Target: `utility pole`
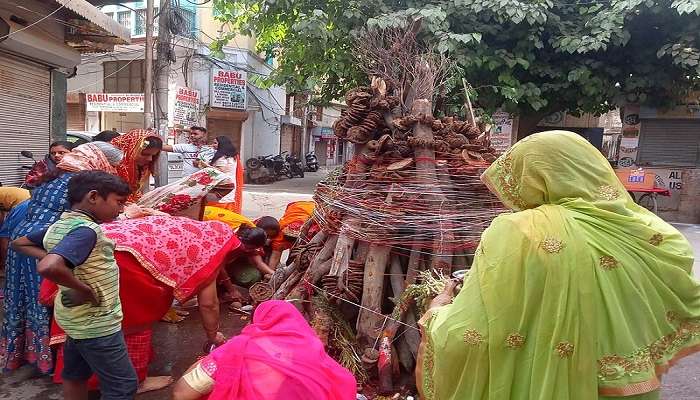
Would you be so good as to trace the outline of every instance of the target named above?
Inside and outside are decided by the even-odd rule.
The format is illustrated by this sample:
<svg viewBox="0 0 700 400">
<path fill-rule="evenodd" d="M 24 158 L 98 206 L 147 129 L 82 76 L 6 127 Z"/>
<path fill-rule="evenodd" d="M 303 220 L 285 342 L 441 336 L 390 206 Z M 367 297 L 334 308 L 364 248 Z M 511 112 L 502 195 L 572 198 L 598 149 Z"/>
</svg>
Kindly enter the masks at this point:
<svg viewBox="0 0 700 400">
<path fill-rule="evenodd" d="M 153 4 L 154 0 L 147 0 L 145 27 L 146 32 L 145 57 L 145 70 L 144 103 L 144 128 L 153 128 L 154 124 L 153 115 L 153 36 L 153 15 L 154 9 Z M 137 12 L 136 18 L 140 18 Z"/>
<path fill-rule="evenodd" d="M 171 0 L 160 0 L 159 19 L 159 25 L 157 45 L 157 57 L 155 63 L 155 115 L 156 127 L 164 142 L 167 143 L 168 136 L 168 96 L 171 53 L 171 33 L 169 27 L 169 17 L 171 13 Z M 159 173 L 156 179 L 156 186 L 163 186 L 168 184 L 168 162 L 167 154 L 163 154 L 159 159 L 158 167 Z"/>
</svg>

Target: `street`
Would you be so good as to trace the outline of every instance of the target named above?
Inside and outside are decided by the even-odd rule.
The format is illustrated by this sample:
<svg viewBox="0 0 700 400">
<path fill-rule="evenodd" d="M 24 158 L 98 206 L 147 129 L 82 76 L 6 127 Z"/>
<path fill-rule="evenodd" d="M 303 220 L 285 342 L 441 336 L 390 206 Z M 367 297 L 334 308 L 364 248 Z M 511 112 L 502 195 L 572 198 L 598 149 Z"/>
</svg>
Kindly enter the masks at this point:
<svg viewBox="0 0 700 400">
<path fill-rule="evenodd" d="M 201 355 L 204 340 L 198 312 L 194 309 L 185 321 L 178 324 L 158 323 L 155 329 L 154 340 L 155 357 L 150 369 L 151 375 L 171 375 L 177 379 Z M 244 197 L 244 214 L 252 218 L 264 215 L 279 217 L 283 214 L 285 205 L 290 201 L 310 199 L 315 185 L 322 177 L 324 170 L 317 173 L 308 173 L 304 179 L 284 180 L 271 185 L 246 185 Z M 0 399 L 25 400 L 57 400 L 61 398 L 60 386 L 51 383 L 48 378 L 32 378 L 30 369 L 24 368 L 8 376 L 0 376 Z M 700 398 L 700 379 L 697 374 L 700 369 L 700 353 L 680 361 L 663 379 L 662 399 L 683 400 L 695 400 Z M 232 337 L 249 321 L 248 316 L 230 312 L 222 306 L 222 331 Z M 676 225 L 693 244 L 696 254 L 700 254 L 700 225 Z M 169 398 L 169 389 L 138 395 L 139 400 L 157 400 Z M 694 272 L 696 276 L 700 276 L 700 262 L 696 260 Z"/>
</svg>

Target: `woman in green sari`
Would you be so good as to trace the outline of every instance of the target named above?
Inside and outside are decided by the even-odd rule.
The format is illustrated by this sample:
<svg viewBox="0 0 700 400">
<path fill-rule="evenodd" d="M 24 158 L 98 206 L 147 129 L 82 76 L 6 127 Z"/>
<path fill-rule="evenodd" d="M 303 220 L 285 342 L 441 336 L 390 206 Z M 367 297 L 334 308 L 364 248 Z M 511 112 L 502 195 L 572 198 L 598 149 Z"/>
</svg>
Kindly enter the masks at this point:
<svg viewBox="0 0 700 400">
<path fill-rule="evenodd" d="M 690 276 L 694 258 L 688 241 L 674 228 L 632 201 L 606 159 L 584 139 L 572 132 L 554 131 L 536 134 L 518 143 L 487 170 L 482 179 L 514 213 L 498 216 L 484 234 L 472 268 L 459 295 L 448 305 L 438 297 L 435 306 L 422 318 L 423 340 L 417 377 L 424 399 L 444 400 L 489 399 L 586 400 L 610 397 L 630 397 L 636 399 L 659 399 L 660 375 L 680 358 L 700 349 L 700 284 Z"/>
</svg>

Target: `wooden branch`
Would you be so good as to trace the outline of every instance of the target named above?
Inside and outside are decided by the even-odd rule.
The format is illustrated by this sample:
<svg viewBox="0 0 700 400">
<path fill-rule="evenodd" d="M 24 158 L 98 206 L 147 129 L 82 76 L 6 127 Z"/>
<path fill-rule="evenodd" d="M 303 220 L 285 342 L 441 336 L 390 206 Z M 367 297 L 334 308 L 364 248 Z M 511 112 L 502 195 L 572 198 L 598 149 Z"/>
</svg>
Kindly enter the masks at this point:
<svg viewBox="0 0 700 400">
<path fill-rule="evenodd" d="M 294 286 L 296 286 L 299 281 L 302 277 L 304 273 L 300 271 L 296 270 L 286 279 L 275 293 L 273 297 L 275 299 L 284 299 Z"/>
<path fill-rule="evenodd" d="M 297 284 L 286 297 L 287 300 L 308 300 L 308 291 L 307 293 L 308 284 L 310 283 L 315 285 L 321 278 L 329 272 L 331 263 L 330 258 L 324 262 L 315 264 L 306 271 L 303 276 Z M 300 310 L 303 308 L 303 304 L 299 302 L 292 303 Z"/>
<path fill-rule="evenodd" d="M 398 302 L 401 295 L 405 289 L 405 279 L 401 262 L 401 256 L 397 254 L 391 256 L 390 271 L 390 281 L 395 302 Z"/>
<path fill-rule="evenodd" d="M 452 203 L 450 203 L 443 192 L 440 206 L 436 213 L 440 213 L 438 234 L 435 237 L 433 243 L 433 250 L 435 254 L 433 258 L 431 268 L 447 275 L 451 274 L 452 264 L 452 250 L 445 246 L 445 243 L 454 243 L 454 235 L 449 227 L 450 223 L 447 218 L 441 216 L 448 213 L 452 210 Z M 442 162 L 435 165 L 438 179 L 442 188 L 452 187 L 453 184 L 450 178 L 446 163 Z"/>
<path fill-rule="evenodd" d="M 465 94 L 465 98 L 466 100 L 465 105 L 467 109 L 467 116 L 468 122 L 472 125 L 476 125 L 475 121 L 475 116 L 470 98 L 467 84 L 466 79 L 462 78 L 462 81 Z"/>
<path fill-rule="evenodd" d="M 379 335 L 382 329 L 382 324 L 384 320 L 381 315 L 381 307 L 383 299 L 384 285 L 384 274 L 386 270 L 390 254 L 390 247 L 373 244 L 371 243 L 365 264 L 362 300 L 361 302 L 362 308 L 358 317 L 357 326 L 358 337 L 366 343 L 373 342 Z"/>
<path fill-rule="evenodd" d="M 295 271 L 281 286 L 277 291 L 274 296 L 275 299 L 280 299 L 287 298 L 293 290 L 297 288 L 303 282 L 301 278 L 306 277 L 308 280 L 307 273 L 313 273 L 320 268 L 320 265 L 327 261 L 330 269 L 330 259 L 333 253 L 332 252 L 335 247 L 337 236 L 333 234 L 325 243 L 323 248 L 316 254 L 310 265 L 305 272 L 299 271 Z M 316 236 L 320 235 L 323 232 L 319 232 Z M 322 275 L 317 278 L 320 279 Z"/>
<path fill-rule="evenodd" d="M 332 258 L 332 266 L 329 275 L 335 277 L 340 277 L 348 269 L 352 251 L 355 244 L 355 239 L 350 237 L 346 233 L 345 235 L 346 229 L 341 227 L 341 232 L 337 241 Z M 348 226 L 359 225 L 359 221 L 355 218 L 346 218 L 342 223 L 343 226 L 348 225 Z M 356 228 L 347 228 L 347 229 L 354 229 Z"/>
</svg>

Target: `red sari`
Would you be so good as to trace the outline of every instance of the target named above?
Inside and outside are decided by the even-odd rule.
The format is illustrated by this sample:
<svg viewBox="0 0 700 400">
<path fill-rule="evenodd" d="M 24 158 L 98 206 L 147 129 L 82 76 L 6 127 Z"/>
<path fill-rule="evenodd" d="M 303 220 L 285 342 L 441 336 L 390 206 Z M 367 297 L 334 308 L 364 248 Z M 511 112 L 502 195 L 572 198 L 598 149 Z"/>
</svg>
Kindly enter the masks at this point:
<svg viewBox="0 0 700 400">
<path fill-rule="evenodd" d="M 145 379 L 152 354 L 151 343 L 152 325 L 160 320 L 169 309 L 174 298 L 181 302 L 187 301 L 215 279 L 225 259 L 235 250 L 243 249 L 238 239 L 226 224 L 216 221 L 197 221 L 181 217 L 151 216 L 141 218 L 124 220 L 102 225 L 104 233 L 116 243 L 115 256 L 120 272 L 120 295 L 123 313 L 122 327 L 127 345 L 127 349 L 140 381 Z M 54 382 L 60 383 L 63 366 L 62 347 L 65 337 L 63 330 L 53 320 L 51 330 L 51 345 L 59 345 L 54 378 Z M 44 279 L 41 297 L 44 304 L 55 291 L 56 285 Z M 93 389 L 97 389 L 97 382 L 94 376 L 88 384 Z"/>
<path fill-rule="evenodd" d="M 152 137 L 160 138 L 157 134 L 152 131 L 143 129 L 134 129 L 112 140 L 112 144 L 124 152 L 124 157 L 121 163 L 116 167 L 118 175 L 128 183 L 132 192 L 128 199 L 129 202 L 136 202 L 142 195 L 142 187 L 147 184 L 151 174 L 154 170 L 157 159 L 152 162 L 148 167 L 139 167 L 136 163 L 136 159 L 145 147 L 147 138 Z"/>
</svg>

